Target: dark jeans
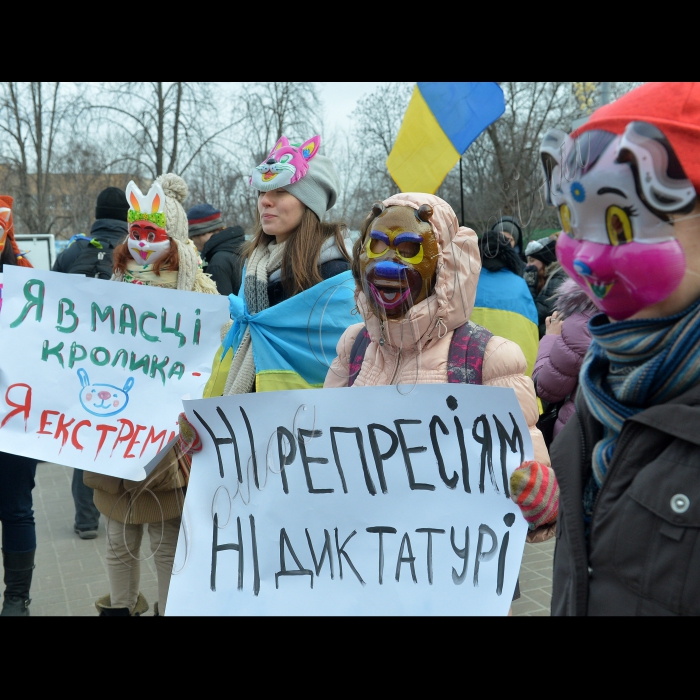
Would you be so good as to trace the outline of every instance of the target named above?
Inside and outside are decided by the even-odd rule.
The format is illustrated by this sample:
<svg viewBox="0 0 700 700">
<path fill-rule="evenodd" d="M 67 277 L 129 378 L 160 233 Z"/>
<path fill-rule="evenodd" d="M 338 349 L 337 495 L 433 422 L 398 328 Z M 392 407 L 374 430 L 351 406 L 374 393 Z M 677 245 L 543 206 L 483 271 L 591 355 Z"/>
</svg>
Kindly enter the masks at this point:
<svg viewBox="0 0 700 700">
<path fill-rule="evenodd" d="M 29 552 L 36 549 L 35 523 L 33 510 L 32 489 L 34 489 L 37 460 L 21 456 L 0 452 L 0 520 L 2 524 L 2 547 L 5 552 L 20 553 Z"/>
<path fill-rule="evenodd" d="M 74 527 L 79 530 L 97 530 L 99 521 L 100 514 L 94 503 L 93 496 L 94 490 L 83 483 L 83 470 L 79 469 L 74 469 L 72 483 L 72 491 L 75 507 L 75 516 Z"/>
</svg>

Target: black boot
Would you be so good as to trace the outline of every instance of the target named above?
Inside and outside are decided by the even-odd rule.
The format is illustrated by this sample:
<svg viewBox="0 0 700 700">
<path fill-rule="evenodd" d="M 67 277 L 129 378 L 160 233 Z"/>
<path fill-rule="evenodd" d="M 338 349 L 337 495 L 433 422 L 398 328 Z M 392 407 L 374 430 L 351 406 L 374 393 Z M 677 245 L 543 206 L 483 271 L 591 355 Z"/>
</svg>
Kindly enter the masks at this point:
<svg viewBox="0 0 700 700">
<path fill-rule="evenodd" d="M 31 602 L 29 595 L 34 565 L 35 550 L 23 553 L 8 552 L 3 550 L 4 576 L 5 589 L 2 609 L 0 616 L 30 616 L 29 606 Z"/>
</svg>

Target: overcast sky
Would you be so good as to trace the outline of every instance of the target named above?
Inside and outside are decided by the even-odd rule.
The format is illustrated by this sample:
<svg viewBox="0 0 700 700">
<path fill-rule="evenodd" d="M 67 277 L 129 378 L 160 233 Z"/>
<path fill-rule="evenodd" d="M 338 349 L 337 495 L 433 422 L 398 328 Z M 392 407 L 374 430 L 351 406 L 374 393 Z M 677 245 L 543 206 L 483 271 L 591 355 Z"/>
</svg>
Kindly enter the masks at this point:
<svg viewBox="0 0 700 700">
<path fill-rule="evenodd" d="M 377 86 L 386 83 L 374 82 L 326 82 L 317 84 L 319 91 L 319 95 L 323 102 L 325 109 L 327 124 L 342 131 L 350 125 L 349 116 L 361 97 L 372 90 Z"/>
</svg>

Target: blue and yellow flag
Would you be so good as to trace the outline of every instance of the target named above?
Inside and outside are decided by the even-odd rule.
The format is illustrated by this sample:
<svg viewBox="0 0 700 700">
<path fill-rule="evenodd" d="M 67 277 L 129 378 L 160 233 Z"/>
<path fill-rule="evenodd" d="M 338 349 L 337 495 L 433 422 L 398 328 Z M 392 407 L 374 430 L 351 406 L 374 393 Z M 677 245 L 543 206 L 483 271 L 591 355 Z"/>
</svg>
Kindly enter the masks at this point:
<svg viewBox="0 0 700 700">
<path fill-rule="evenodd" d="M 461 156 L 482 131 L 502 115 L 505 110 L 505 102 L 502 90 L 495 82 L 418 82 L 415 88 L 393 148 L 386 162 L 390 174 L 401 190 L 434 194 Z"/>
</svg>

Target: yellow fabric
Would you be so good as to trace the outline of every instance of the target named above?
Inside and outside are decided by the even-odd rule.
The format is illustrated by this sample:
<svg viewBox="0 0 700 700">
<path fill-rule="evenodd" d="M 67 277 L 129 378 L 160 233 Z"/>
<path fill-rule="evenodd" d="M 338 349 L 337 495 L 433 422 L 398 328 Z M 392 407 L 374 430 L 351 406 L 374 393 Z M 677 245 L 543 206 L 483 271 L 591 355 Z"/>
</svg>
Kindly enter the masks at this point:
<svg viewBox="0 0 700 700">
<path fill-rule="evenodd" d="M 539 334 L 537 325 L 522 315 L 514 312 L 483 307 L 475 307 L 470 318 L 475 323 L 482 326 L 495 335 L 508 339 L 519 345 L 525 357 L 527 364 L 527 377 L 532 375 L 537 356 L 539 343 Z"/>
<path fill-rule="evenodd" d="M 324 384 L 310 384 L 303 379 L 298 373 L 290 370 L 265 370 L 260 372 L 256 376 L 256 392 L 261 392 L 287 390 L 322 388 Z"/>
<path fill-rule="evenodd" d="M 226 382 L 233 358 L 233 350 L 229 351 L 222 362 L 221 358 L 223 350 L 223 344 L 218 350 L 213 361 L 211 374 L 203 393 L 203 398 L 209 398 L 222 396 L 224 391 Z"/>
<path fill-rule="evenodd" d="M 444 132 L 416 86 L 394 145 L 386 162 L 387 168 L 402 192 L 414 192 L 435 193 L 448 173 L 459 160 L 460 155 Z"/>
</svg>

